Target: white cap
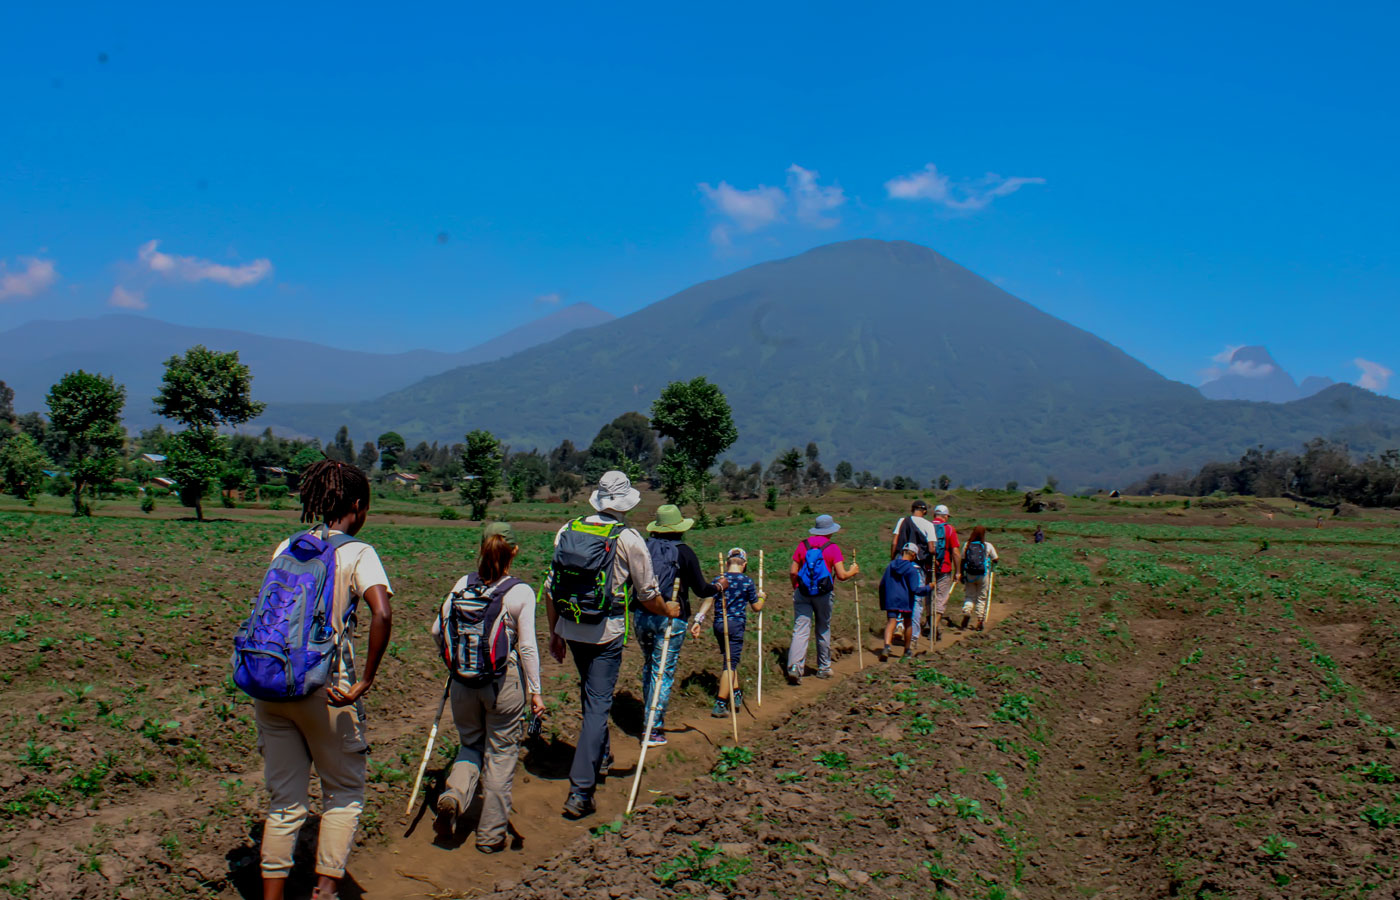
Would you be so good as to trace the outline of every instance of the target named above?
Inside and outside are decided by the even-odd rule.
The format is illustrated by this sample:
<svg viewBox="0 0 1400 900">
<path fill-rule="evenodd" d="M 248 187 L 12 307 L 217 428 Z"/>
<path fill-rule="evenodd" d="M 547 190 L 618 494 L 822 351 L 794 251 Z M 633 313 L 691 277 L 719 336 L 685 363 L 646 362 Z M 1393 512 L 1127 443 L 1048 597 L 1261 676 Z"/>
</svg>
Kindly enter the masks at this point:
<svg viewBox="0 0 1400 900">
<path fill-rule="evenodd" d="M 936 515 L 947 516 L 950 514 L 948 507 L 942 504 L 940 504 L 934 507 L 934 512 Z"/>
<path fill-rule="evenodd" d="M 903 547 L 901 551 L 903 553 L 910 553 L 917 556 L 919 549 L 918 545 L 912 542 L 908 542 Z"/>
</svg>

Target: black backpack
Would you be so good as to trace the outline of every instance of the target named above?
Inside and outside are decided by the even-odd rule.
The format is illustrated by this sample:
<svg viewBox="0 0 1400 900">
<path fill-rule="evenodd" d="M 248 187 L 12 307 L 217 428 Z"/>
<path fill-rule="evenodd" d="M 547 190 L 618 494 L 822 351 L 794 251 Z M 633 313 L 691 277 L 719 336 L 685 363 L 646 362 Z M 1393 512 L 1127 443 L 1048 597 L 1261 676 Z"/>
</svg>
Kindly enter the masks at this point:
<svg viewBox="0 0 1400 900">
<path fill-rule="evenodd" d="M 681 602 L 677 583 L 679 576 L 679 542 L 655 538 L 648 538 L 646 544 L 660 592 L 666 600 Z M 681 618 L 689 618 L 689 602 L 682 602 Z"/>
<path fill-rule="evenodd" d="M 506 673 L 511 649 L 508 631 L 505 627 L 504 596 L 516 585 L 522 583 L 519 578 L 507 577 L 488 590 L 474 572 L 464 589 L 450 595 L 445 615 L 440 611 L 440 633 L 443 639 L 443 658 L 453 678 L 465 684 L 476 686 L 487 684 Z"/>
<path fill-rule="evenodd" d="M 607 618 L 626 614 L 627 596 L 625 586 L 619 596 L 611 582 L 618 538 L 625 527 L 622 523 L 592 524 L 580 518 L 569 523 L 560 535 L 552 560 L 550 582 L 550 595 L 553 599 L 557 613 L 568 621 L 584 624 L 592 624 Z"/>
<path fill-rule="evenodd" d="M 962 562 L 964 576 L 979 579 L 985 577 L 987 570 L 987 552 L 985 544 L 980 541 L 968 542 L 964 550 Z"/>
<path fill-rule="evenodd" d="M 918 551 L 915 562 L 922 568 L 927 568 L 932 557 L 929 547 L 929 539 L 916 524 L 916 517 L 911 515 L 904 518 L 897 539 L 896 558 L 907 543 L 913 543 L 918 547 Z"/>
</svg>

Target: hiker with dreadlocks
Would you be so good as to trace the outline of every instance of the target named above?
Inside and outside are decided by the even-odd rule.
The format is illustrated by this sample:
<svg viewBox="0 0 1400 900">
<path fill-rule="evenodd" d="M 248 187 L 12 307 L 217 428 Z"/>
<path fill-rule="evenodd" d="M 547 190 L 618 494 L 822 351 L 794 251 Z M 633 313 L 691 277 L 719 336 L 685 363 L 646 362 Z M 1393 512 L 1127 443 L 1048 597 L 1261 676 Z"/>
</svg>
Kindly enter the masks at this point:
<svg viewBox="0 0 1400 900">
<path fill-rule="evenodd" d="M 365 525 L 370 503 L 370 483 L 358 467 L 324 459 L 309 466 L 301 478 L 302 521 L 312 527 L 279 544 L 250 615 L 235 639 L 234 682 L 251 696 L 271 802 L 262 839 L 263 900 L 282 900 L 299 832 L 307 818 L 310 771 L 314 765 L 320 780 L 322 805 L 317 846 L 315 900 L 335 900 L 364 805 L 367 743 L 362 698 L 372 688 L 391 634 L 390 583 L 374 547 L 354 537 Z M 368 655 L 357 677 L 353 646 L 357 609 L 362 601 L 371 613 Z"/>
</svg>

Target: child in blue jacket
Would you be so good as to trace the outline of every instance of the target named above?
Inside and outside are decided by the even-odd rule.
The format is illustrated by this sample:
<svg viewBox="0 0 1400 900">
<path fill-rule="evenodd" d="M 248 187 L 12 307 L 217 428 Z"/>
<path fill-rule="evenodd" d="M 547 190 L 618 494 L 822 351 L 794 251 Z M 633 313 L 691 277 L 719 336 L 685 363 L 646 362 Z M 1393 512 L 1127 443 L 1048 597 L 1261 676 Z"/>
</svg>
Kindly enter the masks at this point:
<svg viewBox="0 0 1400 900">
<path fill-rule="evenodd" d="M 881 608 L 887 612 L 882 660 L 886 660 L 891 656 L 893 633 L 898 619 L 903 619 L 905 651 L 904 659 L 912 654 L 912 621 L 915 598 L 928 596 L 931 590 L 916 561 L 919 549 L 914 543 L 906 543 L 898 557 L 891 561 L 883 575 L 879 589 Z"/>
</svg>

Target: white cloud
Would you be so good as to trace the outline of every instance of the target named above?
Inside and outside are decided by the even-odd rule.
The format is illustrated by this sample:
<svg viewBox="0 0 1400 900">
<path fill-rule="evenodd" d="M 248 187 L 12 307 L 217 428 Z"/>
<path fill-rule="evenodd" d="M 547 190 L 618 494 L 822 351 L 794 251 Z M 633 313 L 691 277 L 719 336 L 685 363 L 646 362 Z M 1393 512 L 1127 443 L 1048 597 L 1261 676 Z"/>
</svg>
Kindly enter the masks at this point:
<svg viewBox="0 0 1400 900">
<path fill-rule="evenodd" d="M 268 259 L 260 258 L 240 266 L 230 266 L 188 256 L 176 256 L 159 252 L 157 240 L 151 240 L 141 246 L 138 251 L 139 260 L 150 271 L 169 278 L 192 282 L 208 280 L 239 288 L 255 284 L 272 273 L 272 265 Z"/>
<path fill-rule="evenodd" d="M 936 164 L 928 163 L 923 170 L 894 178 L 885 183 L 887 194 L 892 199 L 931 201 L 953 211 L 972 212 L 985 208 L 997 198 L 1014 193 L 1024 186 L 1046 184 L 1045 179 L 1037 177 L 1019 177 L 1003 178 L 990 172 L 980 180 L 955 184 L 948 176 L 938 171 Z"/>
<path fill-rule="evenodd" d="M 559 306 L 564 296 L 558 292 L 550 292 L 536 297 L 534 301 L 535 305 L 550 306 Z"/>
<path fill-rule="evenodd" d="M 1356 383 L 1359 387 L 1379 393 L 1386 389 L 1389 379 L 1395 373 L 1391 369 L 1381 364 L 1358 357 L 1353 362 L 1363 372 Z"/>
<path fill-rule="evenodd" d="M 1245 345 L 1228 345 L 1225 349 L 1211 358 L 1215 365 L 1200 371 L 1203 382 L 1215 380 L 1228 375 L 1232 375 L 1245 378 L 1264 378 L 1278 371 L 1277 367 L 1268 363 L 1259 363 L 1249 360 L 1235 360 L 1233 355 Z"/>
<path fill-rule="evenodd" d="M 1221 366 L 1228 366 L 1231 362 L 1235 353 L 1245 345 L 1227 345 L 1226 348 L 1212 358 L 1215 363 Z"/>
<path fill-rule="evenodd" d="M 32 297 L 50 287 L 58 278 L 55 265 L 52 261 L 29 257 L 19 257 L 18 260 L 24 267 L 22 271 L 11 272 L 4 261 L 0 261 L 0 301 Z"/>
<path fill-rule="evenodd" d="M 109 305 L 117 308 L 139 310 L 146 309 L 148 305 L 145 300 L 142 292 L 138 290 L 130 290 L 118 284 L 113 289 L 108 300 Z"/>
<path fill-rule="evenodd" d="M 798 222 L 811 227 L 828 228 L 836 226 L 840 220 L 824 214 L 842 206 L 846 199 L 842 188 L 837 185 L 825 187 L 818 184 L 819 173 L 794 164 L 787 169 L 787 182 L 789 195 L 795 208 L 795 215 Z"/>
<path fill-rule="evenodd" d="M 788 199 L 781 188 L 761 185 L 751 190 L 741 190 L 721 181 L 716 188 L 702 182 L 699 187 L 711 204 L 721 213 L 727 217 L 743 232 L 752 232 L 782 220 L 782 209 Z"/>
</svg>

